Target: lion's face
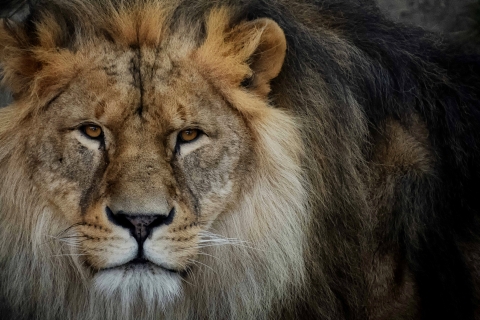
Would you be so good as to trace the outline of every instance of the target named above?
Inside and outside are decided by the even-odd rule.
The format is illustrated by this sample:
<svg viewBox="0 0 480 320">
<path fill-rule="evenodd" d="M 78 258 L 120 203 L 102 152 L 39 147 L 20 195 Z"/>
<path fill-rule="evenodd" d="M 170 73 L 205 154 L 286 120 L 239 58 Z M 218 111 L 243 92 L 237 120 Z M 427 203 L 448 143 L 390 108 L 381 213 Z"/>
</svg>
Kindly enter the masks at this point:
<svg viewBox="0 0 480 320">
<path fill-rule="evenodd" d="M 202 232 L 223 212 L 237 201 L 237 191 L 242 181 L 248 180 L 248 169 L 251 162 L 250 138 L 249 131 L 240 115 L 219 96 L 188 60 L 174 61 L 165 53 L 155 55 L 154 49 L 141 48 L 141 58 L 138 49 L 122 52 L 113 51 L 82 72 L 67 88 L 50 103 L 47 109 L 32 120 L 37 131 L 28 141 L 34 180 L 39 189 L 44 190 L 46 198 L 57 207 L 69 225 L 76 226 L 78 241 L 77 253 L 81 255 L 85 265 L 94 272 L 97 283 L 107 281 L 108 285 L 129 286 L 129 278 L 148 282 L 161 277 L 163 291 L 175 290 L 179 283 L 180 274 L 192 264 L 202 243 Z"/>
<path fill-rule="evenodd" d="M 284 108 L 275 108 L 270 103 L 270 83 L 280 72 L 286 52 L 286 41 L 282 30 L 274 21 L 263 18 L 232 23 L 229 11 L 225 8 L 212 9 L 201 21 L 167 20 L 162 3 L 146 2 L 142 5 L 105 13 L 92 30 L 88 24 L 79 29 L 78 38 L 65 46 L 64 26 L 47 14 L 36 25 L 38 37 L 27 51 L 22 46 L 30 40 L 0 28 L 0 45 L 4 74 L 17 101 L 0 111 L 0 176 L 9 187 L 0 192 L 0 234 L 5 245 L 0 247 L 0 261 L 8 261 L 0 276 L 0 281 L 22 278 L 28 268 L 38 281 L 22 288 L 9 282 L 5 295 L 10 305 L 21 313 L 43 314 L 45 318 L 77 318 L 81 319 L 136 318 L 148 309 L 150 314 L 164 313 L 174 318 L 209 317 L 223 318 L 228 311 L 224 306 L 243 305 L 241 312 L 255 317 L 266 305 L 283 299 L 289 287 L 301 286 L 303 279 L 304 228 L 308 222 L 305 187 L 301 167 L 303 148 L 296 119 Z M 20 251 L 25 265 L 21 270 L 6 246 L 27 243 Z M 31 299 L 30 309 L 23 309 L 25 294 Z M 51 295 L 62 290 L 72 294 Z M 101 308 L 106 314 L 96 314 Z"/>
</svg>

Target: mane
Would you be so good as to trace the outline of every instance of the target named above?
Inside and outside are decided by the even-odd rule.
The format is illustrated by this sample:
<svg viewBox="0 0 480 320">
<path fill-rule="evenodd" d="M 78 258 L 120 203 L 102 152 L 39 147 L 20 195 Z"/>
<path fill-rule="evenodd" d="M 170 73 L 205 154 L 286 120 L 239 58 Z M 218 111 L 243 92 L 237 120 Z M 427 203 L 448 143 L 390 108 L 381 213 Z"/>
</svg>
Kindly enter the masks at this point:
<svg viewBox="0 0 480 320">
<path fill-rule="evenodd" d="M 0 110 L 0 179 L 5 182 L 0 195 L 0 257 L 10 257 L 0 260 L 0 286 L 2 293 L 17 309 L 8 311 L 29 318 L 34 311 L 46 318 L 74 318 L 87 319 L 153 317 L 152 310 L 170 318 L 227 318 L 254 319 L 295 316 L 315 306 L 315 315 L 330 319 L 343 318 L 366 319 L 365 300 L 371 293 L 368 286 L 371 260 L 382 250 L 400 251 L 417 284 L 424 316 L 470 319 L 474 304 L 472 280 L 457 240 L 475 242 L 476 212 L 480 212 L 478 197 L 480 122 L 480 58 L 464 53 L 444 39 L 419 29 L 403 27 L 385 20 L 370 1 L 305 1 L 293 3 L 287 0 L 241 1 L 228 0 L 221 3 L 230 13 L 230 23 L 267 17 L 276 21 L 285 32 L 288 48 L 282 72 L 272 83 L 267 115 L 249 120 L 259 140 L 256 145 L 262 168 L 238 207 L 225 218 L 211 226 L 224 239 L 239 239 L 245 243 L 208 249 L 198 262 L 209 266 L 193 277 L 194 285 L 185 284 L 186 294 L 164 311 L 153 303 L 127 304 L 126 310 L 115 309 L 116 301 L 86 290 L 87 275 L 82 273 L 77 257 L 51 258 L 59 254 L 67 254 L 65 245 L 48 239 L 66 229 L 37 189 L 27 179 L 25 145 L 13 132 L 31 112 L 44 106 L 67 83 L 55 83 L 56 68 L 44 68 L 36 81 L 17 76 L 27 74 L 24 63 L 4 65 L 4 82 L 14 93 L 30 92 L 18 97 L 12 106 Z M 53 50 L 60 47 L 75 52 L 103 40 L 121 46 L 157 45 L 179 30 L 189 31 L 189 45 L 197 46 L 205 40 L 205 16 L 219 4 L 215 1 L 103 1 L 54 0 L 37 2 L 27 21 L 28 34 L 7 21 L 8 31 L 0 33 L 0 54 L 21 59 L 23 50 L 30 50 L 48 66 L 54 66 L 59 61 Z M 408 132 L 420 121 L 425 124 L 425 141 L 432 147 L 425 153 L 429 167 L 424 174 L 408 175 L 409 182 L 394 188 L 388 220 L 377 221 L 370 178 L 376 169 L 369 163 L 375 155 L 376 134 L 394 120 Z M 23 43 L 26 47 L 7 46 L 13 42 Z M 381 228 L 380 241 L 373 236 Z M 20 248 L 12 256 L 11 248 Z M 22 305 L 32 306 L 20 311 Z"/>
</svg>

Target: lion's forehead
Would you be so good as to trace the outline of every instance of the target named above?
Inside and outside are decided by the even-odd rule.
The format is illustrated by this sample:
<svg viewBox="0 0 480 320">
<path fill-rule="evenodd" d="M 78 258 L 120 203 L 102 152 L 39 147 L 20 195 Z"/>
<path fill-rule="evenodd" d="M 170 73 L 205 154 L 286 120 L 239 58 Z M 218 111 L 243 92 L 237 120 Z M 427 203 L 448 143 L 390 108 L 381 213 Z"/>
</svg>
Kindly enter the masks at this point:
<svg viewBox="0 0 480 320">
<path fill-rule="evenodd" d="M 199 121 L 206 126 L 216 122 L 225 112 L 221 109 L 222 100 L 214 91 L 209 84 L 197 71 L 192 61 L 187 58 L 172 58 L 169 50 L 147 47 L 129 48 L 125 50 L 112 47 L 108 52 L 104 49 L 89 54 L 96 57 L 93 61 L 89 61 L 60 99 L 59 108 L 53 112 L 61 112 L 65 118 L 69 118 L 73 121 L 86 118 L 97 119 L 112 128 L 121 131 L 130 129 L 134 132 L 142 132 L 151 134 L 161 131 L 165 133 L 180 129 L 184 125 Z M 72 108 L 62 108 L 66 105 L 72 105 Z"/>
</svg>

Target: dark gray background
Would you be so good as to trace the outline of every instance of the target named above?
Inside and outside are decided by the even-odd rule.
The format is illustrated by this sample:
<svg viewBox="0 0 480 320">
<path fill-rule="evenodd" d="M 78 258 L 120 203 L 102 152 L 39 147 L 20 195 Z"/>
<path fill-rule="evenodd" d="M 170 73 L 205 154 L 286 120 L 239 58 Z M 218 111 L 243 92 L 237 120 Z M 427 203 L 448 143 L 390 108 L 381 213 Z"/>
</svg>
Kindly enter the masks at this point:
<svg viewBox="0 0 480 320">
<path fill-rule="evenodd" d="M 416 25 L 432 31 L 447 33 L 451 35 L 461 37 L 471 28 L 474 23 L 474 18 L 472 14 L 474 10 L 472 6 L 477 0 L 376 0 L 380 8 L 384 14 L 392 19 L 403 23 Z M 5 105 L 10 101 L 10 97 L 5 91 L 0 88 L 0 107 Z"/>
<path fill-rule="evenodd" d="M 473 26 L 474 20 L 472 14 L 474 10 L 472 5 L 478 0 L 376 0 L 380 8 L 386 15 L 394 20 L 409 24 L 417 25 L 432 31 L 451 33 L 464 32 Z"/>
</svg>

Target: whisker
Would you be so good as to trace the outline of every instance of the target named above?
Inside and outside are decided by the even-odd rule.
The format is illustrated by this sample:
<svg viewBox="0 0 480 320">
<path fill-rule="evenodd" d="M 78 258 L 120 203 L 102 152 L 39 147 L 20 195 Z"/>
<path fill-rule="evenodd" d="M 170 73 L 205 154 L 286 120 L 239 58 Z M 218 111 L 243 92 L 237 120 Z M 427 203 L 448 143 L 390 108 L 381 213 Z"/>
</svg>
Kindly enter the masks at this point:
<svg viewBox="0 0 480 320">
<path fill-rule="evenodd" d="M 64 234 L 71 230 L 72 229 L 78 226 L 80 226 L 84 224 L 83 222 L 77 222 L 79 223 L 75 223 L 68 227 L 64 230 L 58 233 L 57 236 L 59 237 Z"/>
<path fill-rule="evenodd" d="M 186 271 L 188 277 L 193 279 L 195 282 L 197 278 L 195 274 L 194 274 L 192 269 L 191 268 L 187 268 Z"/>
<path fill-rule="evenodd" d="M 205 239 L 202 239 L 198 242 L 234 242 L 245 243 L 248 241 L 245 241 L 233 238 L 215 238 L 209 239 L 203 238 Z"/>
<path fill-rule="evenodd" d="M 194 287 L 196 286 L 196 285 L 188 281 L 182 277 L 180 277 L 181 281 L 182 281 Z M 188 271 L 187 272 L 188 274 Z"/>
<path fill-rule="evenodd" d="M 199 242 L 200 246 L 198 247 L 203 248 L 208 247 L 228 244 L 236 246 L 264 252 L 264 250 L 248 245 L 249 242 L 236 238 L 229 238 L 213 233 L 209 231 L 203 231 L 199 233 L 201 239 Z"/>
<path fill-rule="evenodd" d="M 58 254 L 56 255 L 51 255 L 51 257 L 57 257 L 72 256 L 86 256 L 86 254 Z"/>
<path fill-rule="evenodd" d="M 199 250 L 198 254 L 201 255 L 213 258 L 219 261 L 222 261 L 218 258 L 220 257 L 213 256 L 215 255 L 210 254 L 200 251 Z"/>
<path fill-rule="evenodd" d="M 186 260 L 195 265 L 197 265 L 203 266 L 209 269 L 214 273 L 216 274 L 216 271 L 211 267 L 201 262 L 195 260 L 189 259 Z"/>
<path fill-rule="evenodd" d="M 266 252 L 265 250 L 257 248 L 250 246 L 244 245 L 237 243 L 231 243 L 225 242 L 227 243 L 217 243 L 205 245 L 201 245 L 194 247 L 198 249 L 212 247 L 217 247 L 225 245 L 229 245 L 236 246 L 236 247 L 250 249 L 255 250 L 261 252 Z"/>
</svg>

